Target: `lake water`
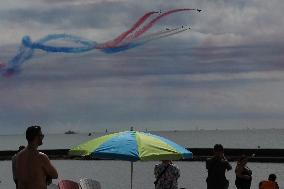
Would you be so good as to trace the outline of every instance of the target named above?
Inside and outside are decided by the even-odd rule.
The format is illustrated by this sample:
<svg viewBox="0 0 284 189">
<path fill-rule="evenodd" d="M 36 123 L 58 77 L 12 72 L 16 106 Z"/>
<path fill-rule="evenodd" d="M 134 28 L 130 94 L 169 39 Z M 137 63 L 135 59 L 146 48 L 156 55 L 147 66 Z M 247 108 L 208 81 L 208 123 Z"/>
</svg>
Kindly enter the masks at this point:
<svg viewBox="0 0 284 189">
<path fill-rule="evenodd" d="M 256 148 L 259 146 L 262 148 L 284 148 L 284 129 L 271 130 L 225 130 L 203 131 L 187 131 L 165 132 L 151 132 L 170 139 L 186 147 L 211 147 L 216 143 L 222 143 L 225 148 Z M 51 160 L 56 167 L 59 173 L 59 179 L 70 179 L 76 181 L 85 177 L 98 180 L 101 184 L 103 189 L 130 189 L 130 162 L 120 161 L 92 161 L 70 160 Z M 181 171 L 181 177 L 179 180 L 179 186 L 189 189 L 206 189 L 206 185 L 205 181 L 207 174 L 205 167 L 205 162 L 184 162 L 178 161 L 177 164 Z M 94 133 L 93 137 L 86 134 L 65 135 L 63 134 L 47 134 L 44 139 L 44 145 L 39 149 L 50 149 L 69 148 L 89 139 L 103 135 L 104 133 Z M 275 173 L 278 177 L 278 183 L 282 189 L 284 185 L 284 163 L 250 163 L 249 161 L 248 166 L 253 170 L 253 176 L 252 189 L 257 189 L 260 181 L 267 178 L 270 173 Z M 147 162 L 134 162 L 133 189 L 154 189 L 154 183 L 153 166 L 159 162 L 151 161 Z M 0 161 L 0 189 L 11 189 L 15 188 L 12 178 L 11 165 L 11 161 Z M 0 150 L 16 150 L 19 144 L 26 144 L 24 135 L 17 135 L 3 136 L 0 136 Z M 226 176 L 230 181 L 230 189 L 235 189 L 234 183 L 235 171 L 229 171 Z M 233 167 L 235 167 L 235 162 L 232 162 Z M 58 182 L 58 179 L 53 182 Z"/>
<path fill-rule="evenodd" d="M 214 144 L 219 143 L 223 144 L 225 148 L 258 148 L 258 146 L 262 148 L 284 148 L 284 129 L 278 129 L 260 130 L 252 129 L 250 130 L 210 130 L 182 131 L 161 131 L 151 132 L 152 134 L 156 134 L 167 138 L 174 141 L 179 144 L 189 148 L 201 148 L 206 147 L 211 148 Z M 90 137 L 87 133 L 83 134 L 49 134 L 45 135 L 44 143 L 39 149 L 53 149 L 70 148 L 74 146 L 90 139 L 104 135 L 106 133 L 94 133 Z M 0 150 L 17 150 L 19 145 L 26 144 L 26 140 L 24 135 L 0 135 Z"/>
<path fill-rule="evenodd" d="M 103 189 L 130 189 L 130 163 L 123 161 L 91 161 L 69 160 L 52 160 L 52 162 L 56 167 L 59 173 L 59 179 L 70 179 L 74 181 L 80 181 L 78 180 L 85 177 L 98 180 L 101 184 Z M 173 162 L 177 164 L 181 171 L 181 176 L 179 180 L 179 186 L 189 189 L 206 189 L 206 185 L 205 181 L 207 174 L 204 162 Z M 266 178 L 271 173 L 276 173 L 278 177 L 277 179 L 281 189 L 284 185 L 284 164 L 272 163 L 248 163 L 248 166 L 252 169 L 253 173 L 252 189 L 257 189 L 259 181 Z M 154 183 L 153 167 L 157 162 L 134 162 L 133 183 L 133 189 L 154 189 Z M 0 181 L 1 179 L 0 188 L 3 189 L 15 189 L 11 174 L 11 161 L 0 161 Z M 234 171 L 229 171 L 226 176 L 230 181 L 230 189 L 235 189 L 234 182 Z M 54 179 L 53 183 L 57 183 L 59 181 Z M 235 161 L 231 163 L 235 168 Z"/>
</svg>

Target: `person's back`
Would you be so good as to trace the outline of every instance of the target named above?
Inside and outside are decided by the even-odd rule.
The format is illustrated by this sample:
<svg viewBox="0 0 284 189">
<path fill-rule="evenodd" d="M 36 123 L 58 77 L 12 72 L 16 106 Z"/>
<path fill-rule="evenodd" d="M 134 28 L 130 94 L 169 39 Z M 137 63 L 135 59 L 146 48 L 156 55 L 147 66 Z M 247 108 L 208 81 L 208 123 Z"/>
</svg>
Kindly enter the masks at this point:
<svg viewBox="0 0 284 189">
<path fill-rule="evenodd" d="M 279 189 L 278 183 L 276 181 L 276 175 L 274 174 L 270 174 L 268 180 L 262 181 L 259 183 L 259 189 Z"/>
<path fill-rule="evenodd" d="M 38 151 L 34 151 L 26 148 L 26 149 L 21 152 L 17 155 L 17 162 L 22 162 L 20 163 L 16 163 L 18 164 L 17 171 L 17 177 L 22 179 L 18 179 L 18 181 L 19 189 L 30 189 L 34 188 L 41 189 L 45 189 L 46 187 L 46 175 L 44 169 L 43 161 L 43 157 L 44 155 L 39 153 Z"/>
<path fill-rule="evenodd" d="M 276 182 L 270 181 L 262 181 L 260 184 L 260 185 L 259 189 L 278 189 L 278 186 Z"/>
<path fill-rule="evenodd" d="M 161 164 L 155 165 L 154 172 L 155 177 L 157 182 L 155 186 L 156 189 L 178 189 L 178 181 L 177 181 L 180 176 L 180 172 L 179 168 L 170 161 L 168 160 L 163 160 L 163 162 Z"/>
</svg>

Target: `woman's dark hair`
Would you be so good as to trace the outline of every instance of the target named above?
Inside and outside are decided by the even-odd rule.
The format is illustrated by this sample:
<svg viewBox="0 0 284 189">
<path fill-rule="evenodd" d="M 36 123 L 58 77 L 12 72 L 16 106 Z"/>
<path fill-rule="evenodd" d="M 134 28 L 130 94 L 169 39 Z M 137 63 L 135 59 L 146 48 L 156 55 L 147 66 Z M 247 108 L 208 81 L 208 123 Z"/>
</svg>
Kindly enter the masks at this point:
<svg viewBox="0 0 284 189">
<path fill-rule="evenodd" d="M 238 160 L 238 162 L 244 161 L 243 160 L 248 158 L 248 156 L 244 154 L 242 154 Z"/>
<path fill-rule="evenodd" d="M 26 138 L 28 142 L 29 142 L 33 141 L 35 137 L 39 135 L 41 132 L 41 127 L 36 125 L 35 126 L 31 126 L 27 128 L 26 133 Z"/>
<path fill-rule="evenodd" d="M 223 144 L 215 144 L 214 146 L 214 150 L 215 152 L 219 152 L 224 151 L 224 149 L 222 145 Z"/>
</svg>

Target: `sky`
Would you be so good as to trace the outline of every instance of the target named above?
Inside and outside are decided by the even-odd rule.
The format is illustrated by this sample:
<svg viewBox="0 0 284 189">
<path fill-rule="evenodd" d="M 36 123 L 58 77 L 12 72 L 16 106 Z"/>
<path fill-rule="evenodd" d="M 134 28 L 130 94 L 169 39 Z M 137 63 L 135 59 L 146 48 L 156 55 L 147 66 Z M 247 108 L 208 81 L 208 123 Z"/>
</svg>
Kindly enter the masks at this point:
<svg viewBox="0 0 284 189">
<path fill-rule="evenodd" d="M 77 54 L 49 53 L 37 50 L 32 58 L 26 61 L 21 68 L 21 72 L 11 77 L 0 77 L 0 134 L 24 133 L 29 125 L 41 125 L 46 133 L 61 133 L 67 130 L 73 130 L 81 132 L 103 131 L 107 129 L 111 131 L 127 130 L 132 126 L 137 130 L 176 130 L 209 129 L 284 128 L 284 24 L 283 15 L 284 3 L 280 0 L 174 0 L 61 0 L 10 0 L 0 2 L 0 62 L 5 64 L 15 56 L 21 44 L 22 37 L 28 35 L 35 41 L 49 34 L 71 34 L 100 43 L 110 40 L 131 27 L 141 16 L 150 11 L 165 11 L 178 8 L 200 8 L 201 12 L 193 11 L 176 13 L 162 19 L 150 29 L 149 33 L 182 26 L 190 27 L 191 29 L 178 34 L 150 42 L 128 50 L 113 54 L 107 54 L 97 50 Z"/>
</svg>

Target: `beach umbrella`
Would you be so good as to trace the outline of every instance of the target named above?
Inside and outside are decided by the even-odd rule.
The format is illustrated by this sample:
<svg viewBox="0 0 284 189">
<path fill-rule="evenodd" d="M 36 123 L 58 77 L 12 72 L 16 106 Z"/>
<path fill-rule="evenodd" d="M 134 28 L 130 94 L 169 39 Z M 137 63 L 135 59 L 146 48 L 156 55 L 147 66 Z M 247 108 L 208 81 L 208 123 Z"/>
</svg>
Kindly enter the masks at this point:
<svg viewBox="0 0 284 189">
<path fill-rule="evenodd" d="M 179 145 L 172 141 L 160 136 L 144 132 L 132 131 L 126 131 L 122 132 L 119 132 L 106 135 L 90 140 L 73 148 L 69 152 L 69 154 L 75 156 L 90 156 L 94 158 L 104 159 L 108 159 L 125 160 L 131 162 L 131 189 L 132 189 L 133 166 L 133 162 L 140 160 L 142 161 L 155 160 L 175 160 L 192 158 L 192 153 L 183 147 Z"/>
</svg>

